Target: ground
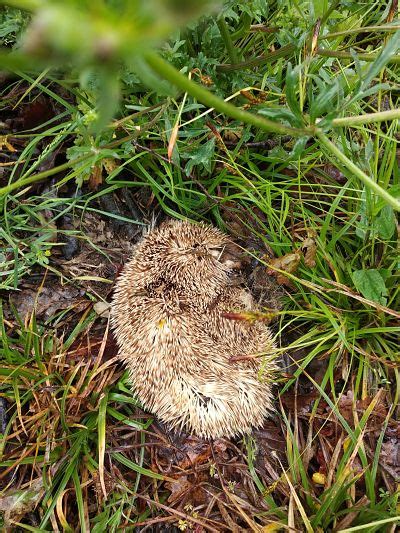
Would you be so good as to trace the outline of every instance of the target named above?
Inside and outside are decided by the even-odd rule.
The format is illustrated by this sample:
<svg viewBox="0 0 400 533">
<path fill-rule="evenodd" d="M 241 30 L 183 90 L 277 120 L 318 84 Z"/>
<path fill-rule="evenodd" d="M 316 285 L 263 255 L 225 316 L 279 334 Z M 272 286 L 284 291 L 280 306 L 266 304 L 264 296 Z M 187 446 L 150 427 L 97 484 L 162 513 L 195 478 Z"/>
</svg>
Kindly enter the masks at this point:
<svg viewBox="0 0 400 533">
<path fill-rule="evenodd" d="M 132 60 L 133 41 L 112 51 L 102 48 L 84 3 L 66 2 L 50 12 L 44 2 L 31 7 L 32 19 L 52 16 L 52 30 L 82 8 L 75 30 L 88 38 L 63 41 L 61 30 L 41 34 L 16 2 L 1 13 L 0 136 L 0 433 L 0 514 L 3 526 L 11 531 L 280 531 L 394 531 L 400 519 L 399 326 L 399 241 L 398 92 L 400 39 L 396 3 L 289 1 L 270 2 L 226 2 L 221 13 L 182 21 L 182 29 L 167 24 L 156 44 L 143 32 L 145 45 Z M 246 282 L 263 307 L 263 315 L 239 317 L 243 320 L 268 320 L 280 349 L 281 371 L 275 386 L 276 411 L 262 428 L 243 438 L 203 441 L 189 435 L 171 433 L 153 416 L 143 411 L 131 390 L 109 326 L 109 307 L 114 281 L 145 228 L 168 217 L 205 221 L 223 229 L 243 247 Z M 112 7 L 97 14 L 119 34 L 126 30 L 123 18 Z M 210 102 L 207 89 L 219 98 Z"/>
</svg>

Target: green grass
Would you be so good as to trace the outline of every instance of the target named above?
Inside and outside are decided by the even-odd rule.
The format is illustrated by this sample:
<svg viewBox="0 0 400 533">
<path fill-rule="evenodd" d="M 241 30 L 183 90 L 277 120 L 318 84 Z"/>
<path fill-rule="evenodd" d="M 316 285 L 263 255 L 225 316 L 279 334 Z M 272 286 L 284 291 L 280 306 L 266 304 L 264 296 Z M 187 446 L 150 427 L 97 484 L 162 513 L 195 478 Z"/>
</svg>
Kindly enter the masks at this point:
<svg viewBox="0 0 400 533">
<path fill-rule="evenodd" d="M 24 502 L 21 509 L 14 508 L 11 518 L 22 530 L 115 531 L 163 521 L 182 527 L 232 531 L 232 523 L 255 531 L 292 528 L 302 531 L 393 531 L 399 520 L 399 465 L 390 465 L 385 454 L 398 426 L 400 385 L 399 364 L 399 249 L 397 215 L 400 199 L 397 122 L 399 118 L 399 25 L 388 7 L 379 2 L 353 2 L 273 1 L 263 11 L 258 2 L 227 3 L 220 17 L 204 17 L 177 31 L 155 54 L 153 43 L 145 46 L 141 57 L 130 58 L 125 48 L 118 51 L 120 100 L 113 100 L 115 69 L 100 71 L 97 57 L 79 63 L 80 48 L 63 51 L 73 67 L 65 67 L 55 55 L 52 66 L 28 62 L 29 50 L 20 55 L 12 74 L 1 84 L 1 113 L 6 118 L 27 114 L 37 99 L 44 97 L 54 116 L 32 127 L 9 132 L 3 151 L 7 165 L 0 181 L 0 286 L 2 301 L 0 359 L 0 395 L 9 406 L 9 419 L 0 449 L 1 509 L 10 493 Z M 209 221 L 227 231 L 255 237 L 261 244 L 255 253 L 270 271 L 271 258 L 297 252 L 302 256 L 296 271 L 283 273 L 290 281 L 275 325 L 279 344 L 293 364 L 279 382 L 278 427 L 283 439 L 284 453 L 271 452 L 275 475 L 262 470 L 259 463 L 260 441 L 246 437 L 222 459 L 216 450 L 200 465 L 202 485 L 215 496 L 212 506 L 169 500 L 173 480 L 184 477 L 197 484 L 192 470 L 173 460 L 171 470 L 162 468 L 163 435 L 136 403 L 123 370 L 110 355 L 116 355 L 105 321 L 93 311 L 93 302 L 110 297 L 105 283 L 63 268 L 59 253 L 65 237 L 74 236 L 91 249 L 111 257 L 113 250 L 98 244 L 85 229 L 87 213 L 111 222 L 142 224 L 134 212 L 109 213 L 100 201 L 129 188 L 150 219 L 155 207 L 173 217 Z M 88 304 L 83 311 L 64 310 L 44 321 L 19 316 L 11 304 L 13 291 L 25 288 L 30 279 L 38 293 L 51 277 L 83 291 Z M 21 24 L 20 12 L 9 11 L 0 28 L 10 28 L 5 45 L 15 40 Z M 315 266 L 307 265 L 301 247 L 308 237 L 315 243 Z M 102 172 L 102 185 L 97 191 L 89 186 L 95 168 Z M 72 229 L 58 227 L 66 213 L 77 223 Z M 224 462 L 242 465 L 239 478 Z M 169 163 L 168 146 L 174 130 L 177 135 Z M 318 41 L 310 45 L 320 18 Z M 263 24 L 269 31 L 257 31 L 256 24 Z M 28 493 L 34 481 L 37 494 Z"/>
</svg>

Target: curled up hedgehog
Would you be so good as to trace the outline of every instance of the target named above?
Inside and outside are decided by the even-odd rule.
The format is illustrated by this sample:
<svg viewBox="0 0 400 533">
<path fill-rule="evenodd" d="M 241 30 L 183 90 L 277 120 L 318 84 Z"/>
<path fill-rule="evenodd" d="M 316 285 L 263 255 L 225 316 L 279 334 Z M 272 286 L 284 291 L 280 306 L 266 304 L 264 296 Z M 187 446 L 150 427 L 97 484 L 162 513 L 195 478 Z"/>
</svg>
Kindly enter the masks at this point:
<svg viewBox="0 0 400 533">
<path fill-rule="evenodd" d="M 232 320 L 228 313 L 259 310 L 249 291 L 239 285 L 235 275 L 234 245 L 228 237 L 216 228 L 207 225 L 171 220 L 148 232 L 136 246 L 133 255 L 117 281 L 112 308 L 112 321 L 119 349 L 119 355 L 129 369 L 133 389 L 145 409 L 153 413 L 171 429 L 184 430 L 203 438 L 231 437 L 250 432 L 252 428 L 260 426 L 272 407 L 271 383 L 276 372 L 276 355 L 271 333 L 263 321 Z"/>
</svg>

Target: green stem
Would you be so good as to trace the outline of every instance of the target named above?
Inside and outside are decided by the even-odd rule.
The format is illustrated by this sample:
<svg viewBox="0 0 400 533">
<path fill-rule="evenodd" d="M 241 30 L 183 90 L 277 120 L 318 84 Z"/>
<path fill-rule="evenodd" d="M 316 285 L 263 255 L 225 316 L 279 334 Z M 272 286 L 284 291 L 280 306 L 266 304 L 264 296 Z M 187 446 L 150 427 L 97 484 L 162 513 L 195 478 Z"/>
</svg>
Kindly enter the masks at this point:
<svg viewBox="0 0 400 533">
<path fill-rule="evenodd" d="M 318 48 L 315 53 L 321 56 L 337 58 L 342 59 L 348 59 L 354 61 L 354 57 L 350 53 L 343 51 L 336 51 L 328 49 Z M 372 62 L 376 60 L 379 54 L 373 54 L 357 53 L 357 58 L 361 61 Z M 400 64 L 400 55 L 394 55 L 386 62 L 391 63 Z"/>
<path fill-rule="evenodd" d="M 230 71 L 241 70 L 245 68 L 251 68 L 259 66 L 282 57 L 285 57 L 290 55 L 296 50 L 296 46 L 292 44 L 288 44 L 274 51 L 251 60 L 245 61 L 239 63 L 233 64 L 223 64 L 217 65 L 217 70 L 222 72 L 223 71 Z"/>
<path fill-rule="evenodd" d="M 395 198 L 359 168 L 349 159 L 345 155 L 342 151 L 321 132 L 317 132 L 316 135 L 322 145 L 331 153 L 349 170 L 367 186 L 396 210 L 400 212 L 400 201 Z"/>
<path fill-rule="evenodd" d="M 332 39 L 343 36 L 360 33 L 364 33 L 378 31 L 388 32 L 393 31 L 400 29 L 400 25 L 396 24 L 390 24 L 386 25 L 374 25 L 362 27 L 354 28 L 337 32 L 329 33 L 325 35 L 321 35 L 318 40 L 327 40 Z"/>
<path fill-rule="evenodd" d="M 363 114 L 358 116 L 349 117 L 345 117 L 333 119 L 332 123 L 334 127 L 343 126 L 350 126 L 366 124 L 371 123 L 381 122 L 389 120 L 400 119 L 400 109 L 389 110 L 380 112 Z"/>
<path fill-rule="evenodd" d="M 230 104 L 196 83 L 190 80 L 157 54 L 153 52 L 149 52 L 145 54 L 145 58 L 148 64 L 159 76 L 168 81 L 183 91 L 188 93 L 198 101 L 232 118 L 254 126 L 264 131 L 277 133 L 278 134 L 295 136 L 312 135 L 314 130 L 310 128 L 299 129 L 290 127 L 240 109 Z"/>
<path fill-rule="evenodd" d="M 223 16 L 217 19 L 217 25 L 219 29 L 222 38 L 224 42 L 231 62 L 234 64 L 238 63 L 239 59 L 238 58 L 237 52 L 233 44 L 229 31 L 229 29 Z"/>
<path fill-rule="evenodd" d="M 4 195 L 8 194 L 14 190 L 39 181 L 68 169 L 75 165 L 93 157 L 93 153 L 87 153 L 78 158 L 74 159 L 73 161 L 69 161 L 51 169 L 41 172 L 27 178 L 18 180 L 0 188 L 0 198 Z M 138 132 L 135 133 L 116 140 L 102 147 L 102 149 L 110 149 L 119 146 L 124 143 L 137 138 Z"/>
<path fill-rule="evenodd" d="M 20 188 L 48 177 L 68 169 L 73 165 L 84 161 L 90 158 L 94 154 L 86 154 L 72 161 L 70 161 L 58 166 L 48 170 L 39 173 L 24 179 L 21 179 L 11 183 L 4 187 L 0 188 L 0 197 L 8 194 L 14 190 Z"/>
</svg>

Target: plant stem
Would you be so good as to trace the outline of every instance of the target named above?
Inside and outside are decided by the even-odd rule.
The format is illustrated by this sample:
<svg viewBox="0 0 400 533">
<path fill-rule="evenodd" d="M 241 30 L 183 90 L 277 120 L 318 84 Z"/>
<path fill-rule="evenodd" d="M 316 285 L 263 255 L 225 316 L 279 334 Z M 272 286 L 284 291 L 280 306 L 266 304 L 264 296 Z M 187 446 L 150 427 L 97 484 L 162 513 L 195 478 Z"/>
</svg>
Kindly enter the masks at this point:
<svg viewBox="0 0 400 533">
<path fill-rule="evenodd" d="M 233 44 L 229 31 L 229 29 L 223 16 L 217 19 L 217 25 L 226 48 L 231 62 L 234 64 L 238 63 L 239 59 L 238 58 L 237 52 Z"/>
<path fill-rule="evenodd" d="M 24 179 L 20 179 L 5 186 L 0 189 L 0 199 L 14 190 L 31 184 L 68 169 L 81 162 L 93 157 L 93 153 L 87 153 L 80 157 L 57 166 L 45 171 L 40 172 L 34 175 Z M 134 133 L 116 140 L 102 147 L 102 149 L 110 149 L 118 146 L 125 142 L 135 139 L 138 135 L 138 131 Z"/>
<path fill-rule="evenodd" d="M 198 101 L 232 118 L 254 126 L 264 131 L 285 135 L 298 136 L 313 134 L 314 129 L 310 128 L 299 129 L 284 125 L 240 109 L 233 105 L 226 102 L 198 84 L 190 80 L 157 54 L 153 52 L 149 52 L 145 54 L 145 58 L 149 66 L 159 75 L 183 91 L 188 93 Z"/>
<path fill-rule="evenodd" d="M 354 164 L 351 160 L 347 158 L 345 154 L 321 132 L 317 132 L 316 135 L 322 145 L 330 152 L 349 170 L 367 186 L 396 210 L 400 212 L 400 201 L 394 197 Z"/>
<path fill-rule="evenodd" d="M 217 71 L 230 71 L 241 70 L 244 68 L 251 68 L 259 66 L 269 62 L 269 61 L 288 56 L 296 50 L 296 46 L 292 44 L 288 44 L 274 51 L 251 60 L 245 61 L 239 63 L 233 64 L 223 64 L 217 65 Z"/>
<path fill-rule="evenodd" d="M 0 197 L 8 194 L 14 190 L 25 186 L 53 175 L 65 170 L 69 169 L 71 166 L 81 162 L 91 157 L 94 154 L 86 154 L 76 159 L 72 162 L 70 161 L 58 166 L 31 176 L 27 178 L 18 180 L 14 182 L 10 183 L 6 186 L 0 188 Z"/>
<path fill-rule="evenodd" d="M 317 48 L 316 53 L 321 56 L 337 58 L 344 59 L 354 60 L 354 57 L 349 52 L 341 51 L 336 51 L 328 49 Z M 357 58 L 361 61 L 372 62 L 377 59 L 379 54 L 372 54 L 358 53 Z M 391 63 L 400 64 L 400 55 L 394 55 L 386 62 Z"/>
<path fill-rule="evenodd" d="M 400 109 L 395 109 L 391 110 L 383 111 L 380 112 L 363 114 L 358 116 L 348 117 L 344 117 L 333 119 L 332 123 L 334 127 L 341 126 L 349 126 L 366 124 L 371 123 L 381 122 L 389 120 L 400 119 Z"/>
<path fill-rule="evenodd" d="M 325 35 L 320 35 L 318 40 L 334 39 L 334 38 L 348 35 L 352 34 L 363 33 L 378 31 L 388 32 L 393 31 L 400 29 L 400 25 L 396 24 L 395 25 L 391 24 L 384 25 L 374 25 L 362 27 L 354 28 L 337 32 L 329 33 Z"/>
</svg>

